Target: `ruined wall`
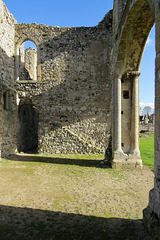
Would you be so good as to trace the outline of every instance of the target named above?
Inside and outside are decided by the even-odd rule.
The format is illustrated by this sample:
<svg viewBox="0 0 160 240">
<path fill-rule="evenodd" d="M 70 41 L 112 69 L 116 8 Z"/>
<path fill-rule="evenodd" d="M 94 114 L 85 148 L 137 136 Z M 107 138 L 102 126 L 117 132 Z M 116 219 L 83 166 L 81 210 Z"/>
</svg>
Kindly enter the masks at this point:
<svg viewBox="0 0 160 240">
<path fill-rule="evenodd" d="M 25 45 L 26 44 L 22 43 L 19 49 L 19 79 L 24 80 L 31 80 L 31 77 L 27 69 L 26 68 L 26 56 Z M 28 60 L 28 65 L 29 63 L 29 58 Z"/>
<path fill-rule="evenodd" d="M 16 118 L 16 108 L 15 104 L 16 98 L 16 94 L 14 88 L 14 35 L 15 37 L 14 25 L 16 21 L 12 15 L 8 11 L 4 3 L 0 0 L 0 150 L 3 157 L 15 151 L 16 137 L 15 133 L 16 131 L 16 124 L 15 126 Z"/>
<path fill-rule="evenodd" d="M 69 28 L 49 27 L 44 25 L 30 24 L 16 24 L 16 46 L 18 47 L 21 42 L 28 39 L 34 41 L 37 47 L 39 66 L 41 69 L 41 80 L 36 83 L 25 81 L 17 81 L 17 89 L 20 100 L 20 105 L 30 102 L 30 104 L 37 108 L 39 112 L 38 141 L 39 141 L 38 147 L 39 151 L 53 153 L 79 153 L 100 152 L 104 153 L 108 145 L 111 134 L 111 106 L 112 86 L 110 64 L 110 60 L 112 41 L 112 12 L 109 12 L 98 26 L 89 28 Z"/>
<path fill-rule="evenodd" d="M 35 48 L 31 47 L 29 47 L 29 48 L 25 50 L 25 67 L 28 72 L 30 76 L 30 79 L 35 80 L 37 79 L 37 72 L 36 74 L 37 70 L 37 50 Z"/>
<path fill-rule="evenodd" d="M 25 45 L 26 44 L 22 43 L 19 49 L 19 79 L 22 80 L 36 80 L 37 78 L 37 50 L 35 48 L 31 47 L 25 50 Z"/>
</svg>

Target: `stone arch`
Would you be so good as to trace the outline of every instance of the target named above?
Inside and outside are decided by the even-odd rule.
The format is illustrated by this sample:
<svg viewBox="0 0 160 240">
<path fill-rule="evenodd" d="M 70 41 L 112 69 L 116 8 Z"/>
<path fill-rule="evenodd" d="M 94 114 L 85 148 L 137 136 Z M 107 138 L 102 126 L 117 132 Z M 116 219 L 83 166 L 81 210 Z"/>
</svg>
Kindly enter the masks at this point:
<svg viewBox="0 0 160 240">
<path fill-rule="evenodd" d="M 128 6 L 130 2 L 130 8 L 126 6 L 126 10 L 124 13 L 125 17 L 124 17 L 123 17 L 121 22 L 119 27 L 120 31 L 117 33 L 119 38 L 118 53 L 116 61 L 115 70 L 114 72 L 116 76 L 118 74 L 122 74 L 128 71 L 139 71 L 141 61 L 146 42 L 150 32 L 155 22 L 153 11 L 150 7 L 151 6 L 151 2 L 146 0 L 138 0 L 131 4 L 130 1 L 127 2 Z M 125 18 L 125 20 L 123 20 L 123 18 Z M 153 8 L 153 3 L 152 6 Z"/>
<path fill-rule="evenodd" d="M 139 147 L 139 74 L 140 76 L 139 70 L 142 57 L 145 45 L 150 31 L 155 21 L 151 11 L 150 5 L 149 5 L 147 0 L 141 0 L 132 2 L 128 1 L 126 7 L 127 9 L 124 13 L 125 15 L 127 11 L 127 16 L 122 16 L 122 20 L 120 23 L 119 31 L 116 36 L 119 44 L 117 58 L 114 71 L 113 90 L 113 159 L 112 166 L 116 168 L 124 168 L 127 163 L 127 167 L 133 168 L 142 167 L 142 161 L 140 156 Z M 129 6 L 129 2 L 131 5 Z M 123 20 L 125 17 L 125 21 Z"/>
<path fill-rule="evenodd" d="M 131 144 L 136 145 L 135 142 L 138 137 L 138 128 L 139 124 L 138 117 L 138 112 L 139 108 L 138 106 L 139 100 L 138 96 L 139 88 L 139 80 L 138 78 L 140 65 L 146 41 L 150 31 L 155 21 L 156 31 L 156 51 L 155 74 L 155 138 L 154 176 L 154 187 L 149 194 L 149 203 L 147 207 L 143 212 L 143 220 L 149 232 L 157 238 L 160 239 L 160 177 L 160 43 L 160 6 L 159 1 L 155 0 L 150 1 L 144 0 L 132 1 L 134 2 L 129 1 L 131 6 L 130 7 L 127 15 L 121 17 L 127 19 L 120 22 L 120 29 L 117 34 L 118 48 L 117 46 L 118 52 L 114 71 L 113 90 L 113 123 L 114 127 L 113 132 L 113 160 L 112 165 L 115 167 L 122 167 L 123 163 L 125 162 L 129 164 L 130 160 L 135 160 L 138 167 L 138 156 L 135 152 L 132 156 L 132 151 L 127 155 L 123 150 L 121 144 L 121 138 L 123 134 L 122 119 L 121 113 L 123 102 L 122 98 L 123 82 L 124 81 L 131 85 L 128 88 L 131 94 L 131 105 L 127 107 L 130 108 L 132 113 L 130 119 L 131 128 L 127 135 L 131 134 Z"/>
<path fill-rule="evenodd" d="M 19 72 L 19 67 L 20 63 L 19 56 L 19 50 L 21 45 L 26 41 L 30 41 L 34 43 L 36 45 L 37 49 L 37 71 L 36 76 L 37 74 L 37 79 L 33 79 L 39 82 L 41 81 L 41 65 L 40 50 L 37 40 L 32 37 L 28 37 L 26 36 L 21 38 L 17 41 L 17 42 L 15 46 L 15 79 L 19 81 L 20 80 L 19 77 L 20 73 Z"/>
</svg>

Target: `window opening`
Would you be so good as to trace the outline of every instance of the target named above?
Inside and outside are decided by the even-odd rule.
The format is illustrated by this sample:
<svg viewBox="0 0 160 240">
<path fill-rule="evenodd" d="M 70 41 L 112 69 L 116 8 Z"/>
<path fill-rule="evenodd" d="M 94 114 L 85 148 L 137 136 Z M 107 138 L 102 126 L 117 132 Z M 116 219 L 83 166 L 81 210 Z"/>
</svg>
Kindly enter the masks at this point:
<svg viewBox="0 0 160 240">
<path fill-rule="evenodd" d="M 3 95 L 3 106 L 4 110 L 9 110 L 11 107 L 11 98 L 10 91 L 6 91 Z"/>
<path fill-rule="evenodd" d="M 129 91 L 123 91 L 123 98 L 125 99 L 129 99 Z"/>
<path fill-rule="evenodd" d="M 19 79 L 22 80 L 37 80 L 37 48 L 35 44 L 31 41 L 28 40 L 24 42 L 20 45 L 19 52 Z"/>
</svg>

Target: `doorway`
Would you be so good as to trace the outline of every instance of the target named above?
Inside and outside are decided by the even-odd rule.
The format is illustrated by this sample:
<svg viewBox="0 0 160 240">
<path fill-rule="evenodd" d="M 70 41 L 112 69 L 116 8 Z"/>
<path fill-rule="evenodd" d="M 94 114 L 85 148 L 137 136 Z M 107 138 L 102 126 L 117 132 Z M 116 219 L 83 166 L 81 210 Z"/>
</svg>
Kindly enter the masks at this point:
<svg viewBox="0 0 160 240">
<path fill-rule="evenodd" d="M 19 133 L 18 150 L 19 152 L 30 153 L 36 153 L 38 149 L 38 129 L 39 113 L 38 109 L 33 106 L 30 104 L 25 104 L 21 106 L 19 106 L 18 119 L 19 117 Z"/>
</svg>

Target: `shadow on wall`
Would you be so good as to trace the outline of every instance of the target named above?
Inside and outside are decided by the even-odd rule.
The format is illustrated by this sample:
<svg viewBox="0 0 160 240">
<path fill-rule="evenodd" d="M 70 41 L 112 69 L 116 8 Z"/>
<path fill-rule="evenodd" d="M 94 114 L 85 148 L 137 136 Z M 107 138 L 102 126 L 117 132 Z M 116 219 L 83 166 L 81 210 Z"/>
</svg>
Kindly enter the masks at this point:
<svg viewBox="0 0 160 240">
<path fill-rule="evenodd" d="M 2 142 L 1 146 L 2 156 L 6 156 L 9 154 L 14 152 L 16 148 L 16 96 L 16 92 L 14 89 L 14 56 L 9 57 L 6 53 L 1 47 L 0 50 L 0 97 L 2 106 L 3 106 L 1 110 L 0 127 L 1 137 L 2 138 L 1 142 Z"/>
<path fill-rule="evenodd" d="M 44 117 L 42 121 L 46 122 L 51 120 L 51 126 L 53 122 L 61 122 L 61 126 L 67 125 L 70 123 L 78 122 L 86 118 L 91 118 L 95 117 L 98 118 L 98 122 L 102 123 L 107 122 L 103 115 L 109 113 L 112 92 L 111 91 L 111 84 L 107 84 L 107 80 L 110 72 L 107 69 L 103 59 L 103 52 L 101 52 L 99 58 L 102 60 L 97 64 L 98 60 L 96 60 L 94 55 L 89 57 L 89 61 L 86 57 L 90 42 L 88 41 L 85 47 L 83 45 L 78 39 L 73 40 L 75 45 L 75 50 L 72 49 L 72 43 L 68 44 L 65 42 L 69 41 L 68 34 L 70 35 L 75 34 L 75 30 L 69 31 L 69 32 L 61 34 L 54 39 L 54 38 L 39 45 L 38 48 L 42 50 L 40 51 L 41 59 L 42 76 L 41 82 L 34 84 L 29 84 L 27 86 L 22 84 L 16 87 L 20 91 L 25 89 L 26 97 L 30 98 L 38 107 L 44 111 Z M 50 119 L 50 116 L 53 116 L 57 121 Z M 92 69 L 88 66 L 89 62 L 92 66 Z M 47 112 L 50 115 L 46 115 Z"/>
<path fill-rule="evenodd" d="M 17 142 L 16 136 L 17 132 L 17 122 L 18 114 L 17 116 L 16 95 L 16 90 L 14 90 L 15 86 L 14 71 L 15 64 L 14 66 L 15 57 L 14 55 L 10 57 L 7 55 L 5 51 L 1 48 L 0 49 L 0 96 L 2 107 L 1 112 L 0 125 L 0 129 L 2 140 L 1 149 L 0 149 L 2 152 L 2 156 L 6 156 L 13 153 L 15 151 Z M 25 138 L 26 140 L 27 138 L 29 147 L 31 146 L 31 150 L 33 149 L 37 149 L 38 136 L 34 137 L 38 131 L 38 119 L 37 121 L 38 116 L 37 112 L 34 108 L 34 114 L 31 115 L 33 116 L 29 119 L 30 127 L 30 134 L 27 128 L 24 131 L 24 125 L 21 132 L 22 138 L 24 137 L 23 142 L 22 140 L 22 145 L 26 144 L 26 141 L 24 144 Z M 27 124 L 27 115 L 26 118 L 25 124 Z"/>
<path fill-rule="evenodd" d="M 20 80 L 32 80 L 32 79 L 28 70 L 24 67 L 24 63 L 21 62 L 19 63 L 20 67 L 19 65 L 20 69 L 20 73 L 19 76 Z"/>
<path fill-rule="evenodd" d="M 70 213 L 54 212 L 50 211 L 33 209 L 4 206 L 1 205 L 0 208 L 0 239 L 3 240 L 45 240 L 111 240 L 154 240 L 147 233 L 144 228 L 141 220 L 136 220 L 113 218 L 105 218 L 75 214 Z"/>
</svg>

